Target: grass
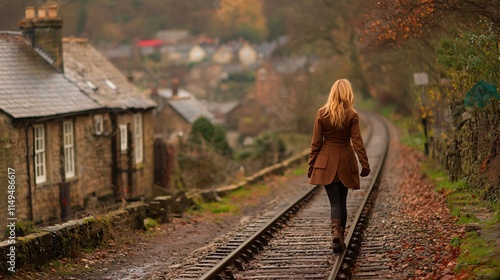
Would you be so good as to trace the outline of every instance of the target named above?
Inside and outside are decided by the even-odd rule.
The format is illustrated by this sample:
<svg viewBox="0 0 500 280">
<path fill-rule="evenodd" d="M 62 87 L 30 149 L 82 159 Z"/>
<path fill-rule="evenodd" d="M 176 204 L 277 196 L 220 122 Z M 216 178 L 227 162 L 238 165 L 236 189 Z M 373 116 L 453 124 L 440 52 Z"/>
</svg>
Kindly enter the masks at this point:
<svg viewBox="0 0 500 280">
<path fill-rule="evenodd" d="M 460 241 L 460 249 L 461 253 L 457 261 L 457 264 L 455 268 L 455 273 L 461 273 L 468 272 L 470 279 L 500 279 L 500 262 L 492 249 L 491 245 L 478 235 L 477 232 L 472 232 L 467 234 L 466 238 Z"/>
<path fill-rule="evenodd" d="M 479 199 L 479 194 L 464 180 L 456 182 L 449 181 L 444 173 L 438 165 L 430 160 L 423 164 L 421 172 L 427 177 L 435 182 L 437 192 L 443 192 L 446 196 L 447 204 L 451 211 L 452 216 L 458 217 L 457 224 L 461 226 L 472 223 L 477 223 L 483 229 L 494 228 L 500 221 L 500 216 L 499 205 L 493 205 L 489 202 L 485 202 Z M 481 236 L 475 230 L 466 234 L 462 240 L 454 236 L 450 242 L 452 246 L 460 246 L 460 252 L 455 269 L 455 274 L 463 274 L 467 275 L 468 279 L 500 279 L 500 262 L 497 250 L 494 243 L 485 239 Z M 484 220 L 482 221 L 475 216 L 473 212 L 466 210 L 471 205 L 478 207 L 491 209 L 495 212 L 491 219 Z"/>
<path fill-rule="evenodd" d="M 306 175 L 307 174 L 307 170 L 304 168 L 296 168 L 291 171 L 291 175 L 294 176 Z"/>
<path fill-rule="evenodd" d="M 72 275 L 76 271 L 82 270 L 83 269 L 88 271 L 92 270 L 90 268 L 86 266 L 82 266 L 81 264 L 75 263 L 76 259 L 61 259 L 59 260 L 54 260 L 47 264 L 46 267 L 47 267 L 54 270 L 55 274 L 59 276 L 68 276 Z"/>
<path fill-rule="evenodd" d="M 229 195 L 222 197 L 220 201 L 210 202 L 200 202 L 198 205 L 198 210 L 193 211 L 201 213 L 206 212 L 216 214 L 220 214 L 224 213 L 231 214 L 238 214 L 244 206 L 250 207 L 254 207 L 258 205 L 259 198 L 266 196 L 270 194 L 270 188 L 266 185 L 259 184 L 248 187 L 241 188 L 230 193 Z"/>
</svg>

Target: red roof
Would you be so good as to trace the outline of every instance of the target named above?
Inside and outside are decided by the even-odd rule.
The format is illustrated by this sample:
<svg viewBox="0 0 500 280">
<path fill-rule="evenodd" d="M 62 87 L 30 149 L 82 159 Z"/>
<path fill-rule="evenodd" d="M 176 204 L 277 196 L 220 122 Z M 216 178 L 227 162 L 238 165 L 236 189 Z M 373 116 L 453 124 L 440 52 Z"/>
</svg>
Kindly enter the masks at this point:
<svg viewBox="0 0 500 280">
<path fill-rule="evenodd" d="M 152 39 L 150 40 L 141 40 L 138 42 L 138 46 L 141 47 L 158 47 L 163 45 L 163 41 L 158 39 Z"/>
</svg>

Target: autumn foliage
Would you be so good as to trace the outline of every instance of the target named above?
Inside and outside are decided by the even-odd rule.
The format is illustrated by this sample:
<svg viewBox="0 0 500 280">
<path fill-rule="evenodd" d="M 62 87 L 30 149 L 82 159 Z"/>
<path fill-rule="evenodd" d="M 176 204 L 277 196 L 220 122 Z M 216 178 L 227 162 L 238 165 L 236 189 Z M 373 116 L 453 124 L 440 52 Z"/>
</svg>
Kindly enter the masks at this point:
<svg viewBox="0 0 500 280">
<path fill-rule="evenodd" d="M 450 24 L 450 22 L 457 24 L 465 24 L 476 21 L 481 18 L 490 20 L 498 29 L 500 21 L 500 13 L 497 6 L 498 1 L 482 0 L 400 0 L 376 1 L 370 2 L 365 13 L 357 19 L 357 23 L 359 44 L 367 45 L 375 47 L 392 47 L 399 46 L 409 38 L 421 38 L 428 35 L 432 37 L 432 33 L 440 29 L 448 29 L 442 24 L 448 20 L 452 19 L 445 24 Z"/>
</svg>

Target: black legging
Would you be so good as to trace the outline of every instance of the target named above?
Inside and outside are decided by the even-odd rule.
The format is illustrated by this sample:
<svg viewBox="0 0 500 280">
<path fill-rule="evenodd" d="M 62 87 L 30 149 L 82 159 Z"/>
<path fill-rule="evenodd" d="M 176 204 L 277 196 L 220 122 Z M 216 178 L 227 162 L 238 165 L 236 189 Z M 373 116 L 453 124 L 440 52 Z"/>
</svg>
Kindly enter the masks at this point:
<svg viewBox="0 0 500 280">
<path fill-rule="evenodd" d="M 324 186 L 328 196 L 330 202 L 331 208 L 331 219 L 341 219 L 342 228 L 345 229 L 347 218 L 347 211 L 346 202 L 348 190 L 342 183 L 343 182 L 337 181 L 339 182 L 333 182 L 330 184 Z"/>
</svg>

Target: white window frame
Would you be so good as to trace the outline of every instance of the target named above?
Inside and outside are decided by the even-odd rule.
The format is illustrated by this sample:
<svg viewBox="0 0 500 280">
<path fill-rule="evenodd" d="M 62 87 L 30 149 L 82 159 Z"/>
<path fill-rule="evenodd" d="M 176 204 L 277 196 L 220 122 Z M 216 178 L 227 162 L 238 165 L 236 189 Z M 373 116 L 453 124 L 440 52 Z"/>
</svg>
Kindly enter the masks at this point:
<svg viewBox="0 0 500 280">
<path fill-rule="evenodd" d="M 104 131 L 104 126 L 103 115 L 99 114 L 95 115 L 94 116 L 94 123 L 95 135 L 102 135 Z"/>
<path fill-rule="evenodd" d="M 121 124 L 123 125 L 119 125 L 120 137 L 120 151 L 122 152 L 126 152 L 128 148 L 127 130 L 127 125 L 125 124 Z"/>
<path fill-rule="evenodd" d="M 143 128 L 142 115 L 141 113 L 138 113 L 134 114 L 134 148 L 135 162 L 138 163 L 142 163 L 143 161 Z"/>
<path fill-rule="evenodd" d="M 45 132 L 44 125 L 33 125 L 33 133 L 34 141 L 33 145 L 34 151 L 35 176 L 35 183 L 37 184 L 46 182 L 47 178 L 46 173 L 46 162 L 45 139 Z"/>
<path fill-rule="evenodd" d="M 71 178 L 75 176 L 75 154 L 74 149 L 75 145 L 74 136 L 74 130 L 73 121 L 63 121 L 63 134 L 64 156 L 64 162 L 65 178 Z"/>
</svg>

